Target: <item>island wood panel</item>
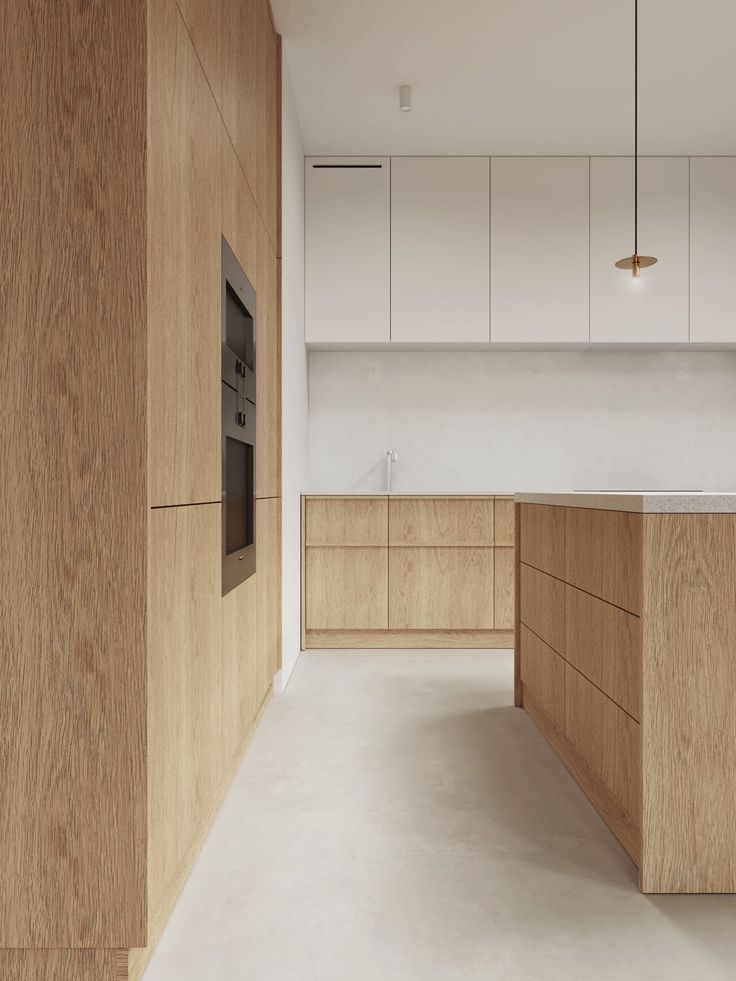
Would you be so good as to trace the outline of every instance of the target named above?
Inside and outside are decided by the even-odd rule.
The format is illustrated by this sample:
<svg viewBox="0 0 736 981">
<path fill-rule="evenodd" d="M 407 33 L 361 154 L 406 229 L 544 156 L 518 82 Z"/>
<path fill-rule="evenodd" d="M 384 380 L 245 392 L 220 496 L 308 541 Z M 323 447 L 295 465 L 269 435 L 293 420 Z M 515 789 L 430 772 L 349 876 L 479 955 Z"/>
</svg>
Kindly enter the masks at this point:
<svg viewBox="0 0 736 981">
<path fill-rule="evenodd" d="M 644 564 L 643 633 L 644 661 L 643 754 L 646 783 L 643 824 L 645 849 L 641 871 L 641 888 L 646 892 L 736 892 L 736 839 L 733 832 L 736 807 L 736 712 L 733 705 L 736 681 L 736 514 L 661 514 L 644 516 Z"/>
<path fill-rule="evenodd" d="M 532 504 L 520 504 L 520 560 L 560 579 L 565 579 L 565 509 L 553 506 Z"/>
<path fill-rule="evenodd" d="M 389 549 L 389 628 L 411 630 L 451 629 L 462 630 L 494 629 L 494 549 L 485 547 L 413 547 L 393 547 Z"/>
<path fill-rule="evenodd" d="M 494 502 L 494 543 L 499 546 L 515 546 L 515 506 L 513 498 L 495 497 Z"/>
<path fill-rule="evenodd" d="M 306 547 L 306 604 L 305 625 L 307 630 L 388 629 L 388 547 Z"/>
<path fill-rule="evenodd" d="M 496 630 L 512 630 L 514 626 L 514 547 L 494 547 L 494 626 Z"/>
<path fill-rule="evenodd" d="M 641 721 L 642 689 L 642 639 L 640 618 L 567 584 L 564 597 L 565 607 L 565 643 L 562 652 L 567 660 L 637 721 Z"/>
<path fill-rule="evenodd" d="M 272 498 L 258 501 L 256 510 L 257 532 L 257 592 L 258 694 L 260 702 L 271 687 L 273 679 L 281 664 L 281 498 Z"/>
<path fill-rule="evenodd" d="M 489 546 L 494 544 L 494 498 L 402 497 L 389 498 L 389 545 L 448 546 L 470 545 L 475 546 Z"/>
<path fill-rule="evenodd" d="M 148 896 L 149 923 L 153 925 L 171 906 L 190 855 L 190 849 L 211 808 L 221 778 L 223 735 L 222 675 L 221 562 L 221 504 L 150 510 L 149 580 L 148 739 L 149 801 Z"/>
<path fill-rule="evenodd" d="M 634 827 L 641 828 L 642 786 L 641 751 L 641 734 L 640 725 L 568 663 L 565 663 L 565 736 L 594 775 L 601 780 L 630 819 Z"/>
<path fill-rule="evenodd" d="M 152 506 L 215 502 L 221 498 L 220 259 L 221 211 L 220 188 L 220 119 L 214 99 L 175 2 L 156 0 L 150 4 L 148 58 L 149 96 L 147 168 L 149 421 L 148 425 L 149 499 Z"/>
<path fill-rule="evenodd" d="M 565 729 L 565 662 L 556 652 L 522 624 L 521 629 L 521 648 L 520 675 L 525 695 L 529 694 L 539 707 L 563 733 Z"/>
<path fill-rule="evenodd" d="M 256 494 L 257 498 L 275 498 L 281 495 L 281 334 L 280 309 L 280 264 L 273 252 L 265 231 L 259 229 L 257 290 L 256 361 L 257 409 Z"/>
<path fill-rule="evenodd" d="M 2 6 L 3 56 L 1 66 L 3 226 L 0 249 L 3 272 L 3 314 L 0 332 L 0 526 L 4 551 L 0 571 L 0 948 L 0 976 L 15 981 L 112 978 L 114 954 L 6 948 L 124 947 L 145 938 L 145 660 L 144 637 L 146 557 L 145 408 L 145 194 L 146 30 L 144 4 L 29 3 L 24 0 L 5 0 Z"/>
<path fill-rule="evenodd" d="M 522 562 L 519 569 L 520 587 L 520 620 L 558 653 L 563 654 L 565 649 L 565 591 L 566 587 L 564 583 Z"/>
<path fill-rule="evenodd" d="M 305 499 L 304 536 L 306 545 L 336 546 L 359 545 L 387 546 L 388 542 L 388 497 L 310 497 Z"/>
<path fill-rule="evenodd" d="M 641 612 L 642 570 L 642 515 L 634 513 L 572 507 L 558 509 L 565 514 L 565 574 L 561 577 L 571 584 L 637 615 Z"/>
<path fill-rule="evenodd" d="M 48 949 L 44 950 L 0 949 L 0 977 L 5 981 L 128 981 L 128 951 L 124 949 Z"/>
</svg>

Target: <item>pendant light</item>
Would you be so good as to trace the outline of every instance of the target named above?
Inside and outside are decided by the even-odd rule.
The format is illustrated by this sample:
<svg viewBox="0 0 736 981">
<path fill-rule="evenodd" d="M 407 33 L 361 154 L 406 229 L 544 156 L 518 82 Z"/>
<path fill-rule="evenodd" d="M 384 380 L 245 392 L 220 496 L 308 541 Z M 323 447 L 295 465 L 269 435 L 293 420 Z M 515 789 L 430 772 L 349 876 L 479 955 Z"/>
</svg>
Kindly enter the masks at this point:
<svg viewBox="0 0 736 981">
<path fill-rule="evenodd" d="M 633 277 L 638 278 L 642 267 L 653 266 L 657 261 L 656 257 L 639 255 L 638 250 L 638 0 L 634 0 L 635 16 L 634 45 L 634 250 L 633 255 L 621 259 L 615 263 L 617 268 L 631 270 Z"/>
</svg>

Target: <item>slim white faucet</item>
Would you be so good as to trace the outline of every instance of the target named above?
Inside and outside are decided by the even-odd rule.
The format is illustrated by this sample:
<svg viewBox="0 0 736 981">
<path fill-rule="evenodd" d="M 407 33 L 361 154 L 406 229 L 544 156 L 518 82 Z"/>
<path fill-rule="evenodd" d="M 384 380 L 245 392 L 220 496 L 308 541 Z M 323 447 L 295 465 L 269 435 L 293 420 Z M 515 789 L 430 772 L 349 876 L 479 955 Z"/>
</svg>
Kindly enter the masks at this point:
<svg viewBox="0 0 736 981">
<path fill-rule="evenodd" d="M 398 461 L 398 452 L 393 450 L 388 450 L 386 455 L 387 459 L 387 493 L 391 494 L 392 474 L 392 464 Z"/>
</svg>

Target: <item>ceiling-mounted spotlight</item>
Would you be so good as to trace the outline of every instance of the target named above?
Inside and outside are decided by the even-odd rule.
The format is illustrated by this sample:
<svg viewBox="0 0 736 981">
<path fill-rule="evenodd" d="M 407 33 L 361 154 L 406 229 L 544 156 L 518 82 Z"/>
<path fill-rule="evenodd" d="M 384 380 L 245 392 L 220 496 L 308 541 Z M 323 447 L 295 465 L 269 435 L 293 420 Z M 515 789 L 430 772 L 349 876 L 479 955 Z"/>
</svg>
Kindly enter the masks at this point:
<svg viewBox="0 0 736 981">
<path fill-rule="evenodd" d="M 410 112 L 412 107 L 412 93 L 411 86 L 407 84 L 404 84 L 399 87 L 399 107 L 401 112 Z"/>
</svg>

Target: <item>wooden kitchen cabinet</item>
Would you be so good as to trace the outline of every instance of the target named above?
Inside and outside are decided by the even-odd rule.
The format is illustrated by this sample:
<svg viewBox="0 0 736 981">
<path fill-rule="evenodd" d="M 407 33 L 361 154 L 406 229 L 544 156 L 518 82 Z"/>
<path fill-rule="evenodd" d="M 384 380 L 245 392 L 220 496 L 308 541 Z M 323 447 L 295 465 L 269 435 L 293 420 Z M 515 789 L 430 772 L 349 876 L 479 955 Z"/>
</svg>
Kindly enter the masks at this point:
<svg viewBox="0 0 736 981">
<path fill-rule="evenodd" d="M 394 547 L 389 550 L 389 628 L 396 630 L 494 630 L 494 548 L 452 547 Z"/>
<path fill-rule="evenodd" d="M 684 157 L 646 157 L 639 160 L 639 253 L 657 257 L 657 264 L 642 270 L 641 278 L 636 279 L 614 265 L 618 259 L 631 255 L 633 247 L 634 160 L 626 157 L 591 158 L 590 241 L 590 342 L 621 343 L 687 343 L 689 338 L 689 206 L 688 159 Z"/>
<path fill-rule="evenodd" d="M 490 337 L 493 342 L 516 343 L 587 343 L 589 339 L 589 288 L 588 265 L 589 229 L 589 162 L 587 157 L 498 157 L 491 160 L 491 292 Z"/>
<path fill-rule="evenodd" d="M 390 159 L 386 157 L 338 157 L 320 158 L 308 157 L 305 161 L 305 339 L 307 343 L 370 343 L 389 342 L 391 335 L 390 284 L 390 237 L 391 215 Z"/>
<path fill-rule="evenodd" d="M 388 626 L 388 549 L 384 547 L 311 547 L 306 550 L 306 630 L 385 630 Z"/>
<path fill-rule="evenodd" d="M 391 341 L 396 342 L 439 342 L 456 343 L 489 342 L 489 159 L 485 157 L 396 157 L 391 159 Z"/>
<path fill-rule="evenodd" d="M 692 157 L 690 163 L 690 341 L 694 343 L 736 343 L 736 226 L 736 157 Z"/>
</svg>

